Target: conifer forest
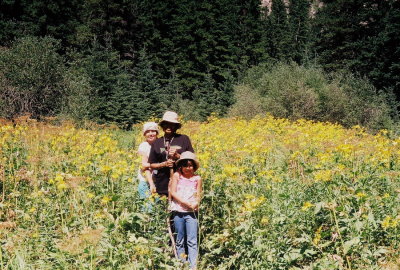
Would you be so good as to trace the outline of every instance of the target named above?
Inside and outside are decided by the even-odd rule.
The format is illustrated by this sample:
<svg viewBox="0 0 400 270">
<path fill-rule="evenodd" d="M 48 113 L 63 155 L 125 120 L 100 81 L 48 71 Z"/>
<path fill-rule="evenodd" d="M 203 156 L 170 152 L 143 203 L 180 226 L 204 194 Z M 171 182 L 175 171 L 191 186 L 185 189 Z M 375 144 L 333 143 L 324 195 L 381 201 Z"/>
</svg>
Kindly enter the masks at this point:
<svg viewBox="0 0 400 270">
<path fill-rule="evenodd" d="M 151 117 L 159 117 L 165 109 L 175 110 L 189 119 L 204 120 L 212 114 L 250 117 L 258 113 L 269 113 L 277 117 L 302 118 L 337 122 L 348 126 L 359 124 L 375 129 L 392 127 L 396 121 L 400 96 L 400 3 L 396 0 L 355 0 L 345 1 L 293 0 L 200 1 L 108 0 L 81 1 L 5 0 L 0 2 L 0 117 L 12 118 L 28 114 L 34 118 L 58 116 L 78 121 L 89 120 L 100 123 L 115 123 L 125 128 Z M 347 120 L 343 115 L 352 115 Z"/>
</svg>

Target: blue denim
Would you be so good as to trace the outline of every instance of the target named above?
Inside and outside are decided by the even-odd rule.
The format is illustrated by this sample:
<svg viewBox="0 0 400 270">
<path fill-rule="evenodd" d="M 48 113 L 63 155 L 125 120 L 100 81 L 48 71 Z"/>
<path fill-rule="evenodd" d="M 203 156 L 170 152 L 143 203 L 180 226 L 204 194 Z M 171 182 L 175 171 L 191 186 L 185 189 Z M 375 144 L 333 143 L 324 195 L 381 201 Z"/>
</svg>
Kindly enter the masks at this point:
<svg viewBox="0 0 400 270">
<path fill-rule="evenodd" d="M 174 223 L 176 235 L 176 248 L 178 257 L 184 262 L 186 262 L 185 250 L 187 249 L 188 253 L 188 261 L 190 265 L 191 269 L 195 269 L 197 262 L 198 246 L 197 237 L 198 231 L 198 227 L 197 212 L 196 214 L 192 212 L 187 213 L 179 212 L 174 212 Z"/>
<path fill-rule="evenodd" d="M 142 211 L 145 212 L 149 213 L 152 212 L 153 206 L 153 202 L 152 204 L 150 200 L 148 200 L 151 195 L 151 194 L 148 183 L 145 181 L 143 181 L 139 180 L 138 189 L 139 197 L 144 203 L 143 208 L 142 206 Z"/>
<path fill-rule="evenodd" d="M 143 199 L 147 199 L 150 195 L 150 191 L 148 183 L 145 181 L 139 180 L 138 187 L 139 198 L 145 200 Z"/>
</svg>

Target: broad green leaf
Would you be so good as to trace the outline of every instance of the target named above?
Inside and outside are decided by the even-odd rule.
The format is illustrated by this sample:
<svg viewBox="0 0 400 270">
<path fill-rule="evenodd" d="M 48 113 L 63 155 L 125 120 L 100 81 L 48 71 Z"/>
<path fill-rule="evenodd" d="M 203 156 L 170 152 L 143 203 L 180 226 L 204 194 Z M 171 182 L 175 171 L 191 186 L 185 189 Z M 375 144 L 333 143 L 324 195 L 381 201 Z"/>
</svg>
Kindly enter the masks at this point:
<svg viewBox="0 0 400 270">
<path fill-rule="evenodd" d="M 345 242 L 343 246 L 343 252 L 345 256 L 350 250 L 351 250 L 353 246 L 357 245 L 360 241 L 361 240 L 357 237 L 354 238 L 350 240 Z"/>
</svg>

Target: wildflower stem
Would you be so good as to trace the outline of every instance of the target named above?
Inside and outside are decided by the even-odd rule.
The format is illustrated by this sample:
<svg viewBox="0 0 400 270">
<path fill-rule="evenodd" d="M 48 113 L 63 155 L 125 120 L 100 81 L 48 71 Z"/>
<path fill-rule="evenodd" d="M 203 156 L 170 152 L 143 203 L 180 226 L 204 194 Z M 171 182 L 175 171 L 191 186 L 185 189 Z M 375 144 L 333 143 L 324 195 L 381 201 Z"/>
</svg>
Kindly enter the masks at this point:
<svg viewBox="0 0 400 270">
<path fill-rule="evenodd" d="M 343 239 L 341 235 L 336 214 L 335 208 L 332 208 L 331 211 L 332 211 L 335 223 L 336 229 L 338 233 L 342 248 L 343 255 L 345 256 L 347 264 L 350 270 L 352 269 L 350 261 L 348 257 L 345 253 L 344 255 L 344 244 Z"/>
</svg>

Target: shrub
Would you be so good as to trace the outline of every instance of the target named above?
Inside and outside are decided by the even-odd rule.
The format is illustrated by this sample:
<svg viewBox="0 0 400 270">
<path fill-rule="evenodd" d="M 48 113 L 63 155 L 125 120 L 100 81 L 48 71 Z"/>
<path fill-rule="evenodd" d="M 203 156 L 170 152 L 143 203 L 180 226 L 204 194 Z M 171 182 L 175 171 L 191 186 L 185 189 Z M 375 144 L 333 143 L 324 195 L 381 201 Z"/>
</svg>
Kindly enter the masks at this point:
<svg viewBox="0 0 400 270">
<path fill-rule="evenodd" d="M 369 81 L 363 78 L 359 78 L 349 73 L 326 74 L 321 68 L 300 66 L 294 63 L 289 64 L 280 63 L 273 65 L 263 65 L 250 69 L 240 84 L 235 86 L 235 95 L 236 103 L 229 109 L 229 115 L 250 118 L 258 114 L 269 113 L 276 117 L 295 119 L 303 118 L 312 120 L 336 122 L 345 126 L 362 125 L 371 129 L 391 128 L 393 124 L 393 115 L 396 110 L 389 102 L 389 95 L 376 90 Z"/>
<path fill-rule="evenodd" d="M 62 97 L 62 89 L 60 86 L 65 68 L 62 57 L 56 52 L 60 45 L 57 40 L 47 37 L 42 38 L 30 37 L 26 37 L 15 40 L 10 48 L 6 48 L 0 51 L 0 112 L 3 117 L 14 117 L 24 114 L 30 114 L 34 117 L 53 115 L 59 111 L 60 107 L 60 101 Z"/>
</svg>

